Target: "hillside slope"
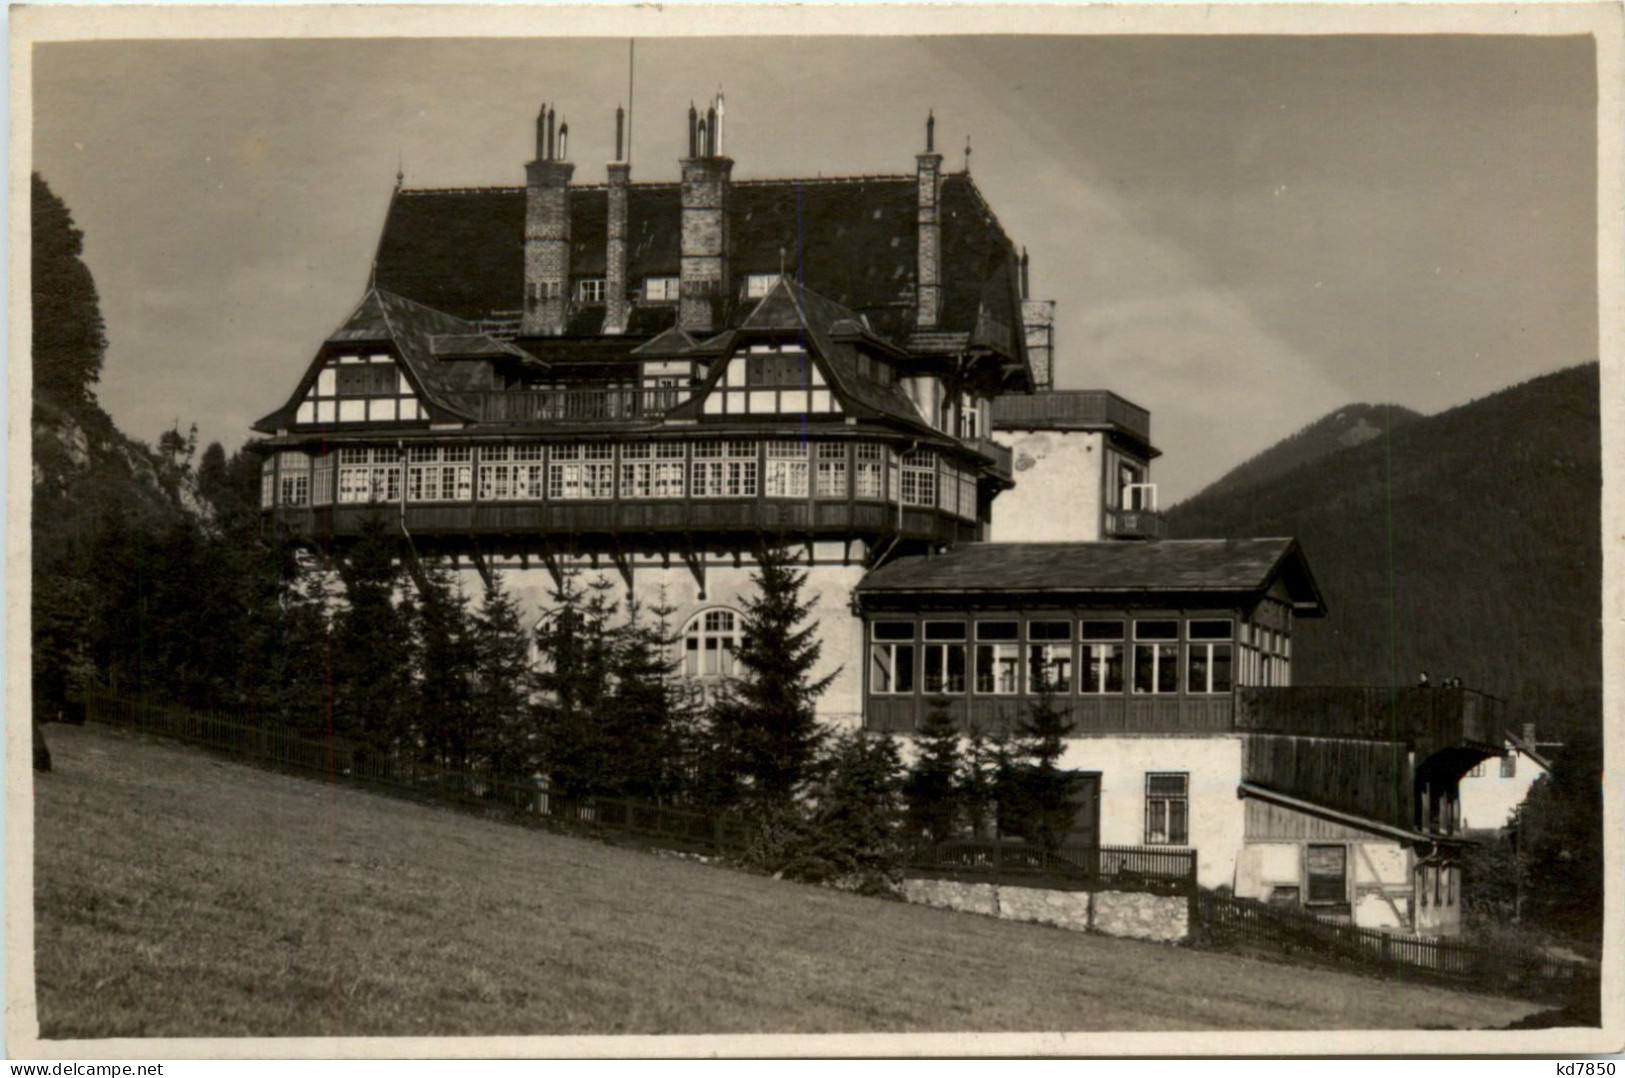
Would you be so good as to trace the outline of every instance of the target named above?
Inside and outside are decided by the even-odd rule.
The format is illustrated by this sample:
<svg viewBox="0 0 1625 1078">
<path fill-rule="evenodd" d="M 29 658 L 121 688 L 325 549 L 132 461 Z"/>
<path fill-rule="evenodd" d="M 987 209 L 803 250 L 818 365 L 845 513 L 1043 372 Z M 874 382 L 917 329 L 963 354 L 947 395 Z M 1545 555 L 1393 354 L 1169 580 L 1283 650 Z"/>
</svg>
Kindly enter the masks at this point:
<svg viewBox="0 0 1625 1078">
<path fill-rule="evenodd" d="M 35 940 L 39 1020 L 45 1037 L 308 1035 L 598 1034 L 995 1030 L 1147 1030 L 1501 1027 L 1539 1008 L 1536 1004 L 1095 936 L 844 894 L 529 830 L 223 762 L 194 750 L 92 725 L 49 728 L 56 769 L 35 777 Z"/>
<path fill-rule="evenodd" d="M 1272 481 L 1296 469 L 1313 463 L 1327 456 L 1362 445 L 1421 417 L 1419 413 L 1396 405 L 1351 404 L 1332 412 L 1239 465 L 1189 499 L 1189 504 L 1198 505 L 1209 500 L 1231 497 L 1248 488 Z"/>
<path fill-rule="evenodd" d="M 1546 728 L 1600 721 L 1601 645 L 1600 447 L 1598 366 L 1592 363 L 1544 376 L 1441 414 L 1398 425 L 1390 435 L 1329 455 L 1256 486 L 1201 495 L 1169 511 L 1170 534 L 1179 537 L 1298 536 L 1331 610 L 1325 620 L 1299 622 L 1294 643 L 1295 684 L 1411 684 L 1424 669 L 1435 681 L 1452 676 L 1513 701 L 1513 722 L 1534 721 Z"/>
</svg>

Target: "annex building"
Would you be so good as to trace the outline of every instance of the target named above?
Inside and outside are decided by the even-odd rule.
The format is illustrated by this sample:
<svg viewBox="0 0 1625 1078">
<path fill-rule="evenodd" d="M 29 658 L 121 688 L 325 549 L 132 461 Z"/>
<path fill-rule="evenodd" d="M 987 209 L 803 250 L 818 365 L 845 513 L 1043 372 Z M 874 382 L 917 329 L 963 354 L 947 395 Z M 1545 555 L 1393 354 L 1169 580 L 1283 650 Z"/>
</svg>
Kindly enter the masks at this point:
<svg viewBox="0 0 1625 1078">
<path fill-rule="evenodd" d="M 1293 623 L 1327 612 L 1306 557 L 1291 538 L 1165 539 L 1157 508 L 1149 412 L 1107 391 L 1054 388 L 1054 302 L 1030 297 L 1028 263 L 966 171 L 945 171 L 929 119 L 911 172 L 882 177 L 734 180 L 721 99 L 687 117 L 687 150 L 674 179 L 636 183 L 619 147 L 601 182 L 577 183 L 566 128 L 544 107 L 522 187 L 393 191 L 371 282 L 352 312 L 305 364 L 285 402 L 263 419 L 263 509 L 280 529 L 339 553 L 367 519 L 383 513 L 401 535 L 403 557 L 443 556 L 482 576 L 497 568 L 540 620 L 565 572 L 602 573 L 630 593 L 674 606 L 684 675 L 702 684 L 730 677 L 755 556 L 764 540 L 802 551 L 831 687 L 820 703 L 825 720 L 908 736 L 933 706 L 983 726 L 1013 721 L 1040 691 L 1061 702 L 1076 726 L 1064 764 L 1084 774 L 1091 794 L 1075 826 L 1079 841 L 1197 847 L 1200 882 L 1369 924 L 1445 933 L 1459 925 L 1460 776 L 1504 749 L 1493 701 L 1469 690 L 1293 689 Z"/>
</svg>

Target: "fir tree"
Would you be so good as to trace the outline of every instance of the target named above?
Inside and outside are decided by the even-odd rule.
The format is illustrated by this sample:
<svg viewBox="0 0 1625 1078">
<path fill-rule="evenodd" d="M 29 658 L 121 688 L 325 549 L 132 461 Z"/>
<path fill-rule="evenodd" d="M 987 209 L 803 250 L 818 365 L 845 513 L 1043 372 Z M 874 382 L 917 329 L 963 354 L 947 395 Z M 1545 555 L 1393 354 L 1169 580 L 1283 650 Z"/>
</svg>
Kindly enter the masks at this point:
<svg viewBox="0 0 1625 1078">
<path fill-rule="evenodd" d="M 1058 850 L 1068 834 L 1081 803 L 1078 778 L 1073 772 L 1061 770 L 1057 765 L 1066 748 L 1065 740 L 1073 728 L 1049 691 L 1037 694 L 1018 728 L 1016 743 L 1001 773 L 1000 828 L 1035 843 L 1051 854 Z"/>
<path fill-rule="evenodd" d="M 964 753 L 957 778 L 956 786 L 967 824 L 973 836 L 980 839 L 992 837 L 996 830 L 996 804 L 1000 762 L 1006 755 L 1002 739 L 993 739 L 983 727 L 973 721 L 968 729 Z"/>
<path fill-rule="evenodd" d="M 411 721 L 416 733 L 411 740 L 425 747 L 440 765 L 455 770 L 468 770 L 475 737 L 474 689 L 472 675 L 476 660 L 473 623 L 465 593 L 443 562 L 425 561 L 418 577 L 416 599 L 412 607 L 416 690 Z"/>
<path fill-rule="evenodd" d="M 494 572 L 474 621 L 475 656 L 472 671 L 473 710 L 477 720 L 474 750 L 477 759 L 498 776 L 517 778 L 529 775 L 540 763 L 530 703 L 532 672 L 529 635 L 523 625 L 518 603 L 507 590 L 501 575 Z"/>
<path fill-rule="evenodd" d="M 963 800 L 957 781 L 963 766 L 959 734 L 947 704 L 940 700 L 934 702 L 915 739 L 916 759 L 909 771 L 903 787 L 910 829 L 914 834 L 931 842 L 942 842 L 955 836 Z"/>
<path fill-rule="evenodd" d="M 394 740 L 403 730 L 411 687 L 411 634 L 408 616 L 395 603 L 401 575 L 396 563 L 397 543 L 384 519 L 377 515 L 363 521 L 360 537 L 339 565 L 344 587 L 344 603 L 334 619 L 333 656 L 334 696 L 331 727 L 333 732 L 383 746 Z"/>
<path fill-rule="evenodd" d="M 608 596 L 612 585 L 599 577 L 582 590 L 571 573 L 566 574 L 552 593 L 554 610 L 534 634 L 541 665 L 536 678 L 540 701 L 538 712 L 544 764 L 554 788 L 564 795 L 577 797 L 608 794 L 617 786 L 619 763 L 600 721 L 612 697 L 616 647 L 611 622 L 617 607 Z"/>
<path fill-rule="evenodd" d="M 614 679 L 615 693 L 606 714 L 606 731 L 622 764 L 617 791 L 624 796 L 663 803 L 680 796 L 685 778 L 682 770 L 689 755 L 689 698 L 677 681 L 670 621 L 671 607 L 662 602 L 646 611 L 635 599 L 628 599 L 626 621 L 617 632 Z"/>
<path fill-rule="evenodd" d="M 788 876 L 813 882 L 828 882 L 865 893 L 883 893 L 894 886 L 902 853 L 899 834 L 903 820 L 902 784 L 903 772 L 897 743 L 890 737 L 851 730 L 833 737 L 810 786 L 805 826 L 797 831 L 799 840 L 788 850 L 783 872 Z"/>
<path fill-rule="evenodd" d="M 834 674 L 815 680 L 811 676 L 821 654 L 816 623 L 805 624 L 814 603 L 801 597 L 807 574 L 795 568 L 798 558 L 781 548 L 763 548 L 754 580 L 759 592 L 745 604 L 742 639 L 736 661 L 743 673 L 729 686 L 714 710 L 713 736 L 718 794 L 727 802 L 747 796 L 756 802 L 789 802 L 806 782 L 819 747 L 820 734 L 815 715 L 815 702 L 833 680 Z"/>
</svg>

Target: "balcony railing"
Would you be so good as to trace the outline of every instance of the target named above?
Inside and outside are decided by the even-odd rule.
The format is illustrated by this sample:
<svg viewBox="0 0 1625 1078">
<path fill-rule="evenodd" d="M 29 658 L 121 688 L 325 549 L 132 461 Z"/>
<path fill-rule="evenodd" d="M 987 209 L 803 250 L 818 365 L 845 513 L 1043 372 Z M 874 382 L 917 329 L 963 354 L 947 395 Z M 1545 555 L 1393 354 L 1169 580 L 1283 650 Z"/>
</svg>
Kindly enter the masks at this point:
<svg viewBox="0 0 1625 1078">
<path fill-rule="evenodd" d="M 1062 429 L 1112 424 L 1148 443 L 1150 439 L 1150 412 L 1108 391 L 1059 390 L 1027 395 L 1014 394 L 997 397 L 993 403 L 993 421 L 996 428 L 1019 429 L 1032 427 Z"/>
<path fill-rule="evenodd" d="M 657 419 L 690 397 L 691 391 L 686 388 L 573 388 L 569 389 L 520 389 L 500 391 L 466 392 L 458 395 L 462 403 L 473 411 L 479 420 L 486 422 L 617 422 Z"/>
<path fill-rule="evenodd" d="M 1125 509 L 1108 509 L 1106 513 L 1106 529 L 1110 538 L 1160 540 L 1165 536 L 1165 522 L 1161 513 L 1149 510 Z"/>
<path fill-rule="evenodd" d="M 993 471 L 1002 478 L 1009 479 L 1013 477 L 1013 451 L 987 438 L 976 438 L 975 443 L 976 450 L 993 459 Z"/>
<path fill-rule="evenodd" d="M 1461 688 L 1415 688 L 1294 686 L 1237 689 L 1235 723 L 1237 730 L 1301 735 L 1404 740 L 1416 746 L 1419 757 L 1463 742 L 1487 746 L 1500 746 L 1508 720 L 1501 700 L 1473 690 Z"/>
</svg>

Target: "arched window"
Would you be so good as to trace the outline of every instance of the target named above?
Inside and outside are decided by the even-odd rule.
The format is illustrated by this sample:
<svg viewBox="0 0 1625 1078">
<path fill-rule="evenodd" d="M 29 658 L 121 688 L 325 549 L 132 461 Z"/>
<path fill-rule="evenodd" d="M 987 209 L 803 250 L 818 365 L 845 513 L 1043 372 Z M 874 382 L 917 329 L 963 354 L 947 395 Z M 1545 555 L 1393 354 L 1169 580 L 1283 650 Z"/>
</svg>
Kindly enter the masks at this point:
<svg viewBox="0 0 1625 1078">
<path fill-rule="evenodd" d="M 732 677 L 735 673 L 736 657 L 741 637 L 742 620 L 738 612 L 725 608 L 711 608 L 698 613 L 688 623 L 684 631 L 682 670 L 685 677 L 704 680 Z"/>
</svg>

